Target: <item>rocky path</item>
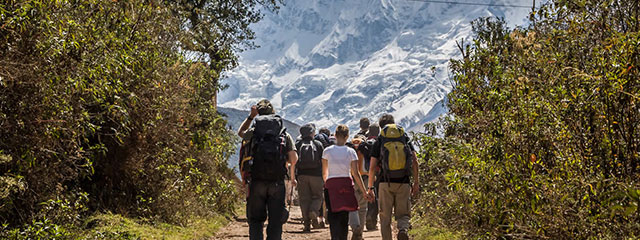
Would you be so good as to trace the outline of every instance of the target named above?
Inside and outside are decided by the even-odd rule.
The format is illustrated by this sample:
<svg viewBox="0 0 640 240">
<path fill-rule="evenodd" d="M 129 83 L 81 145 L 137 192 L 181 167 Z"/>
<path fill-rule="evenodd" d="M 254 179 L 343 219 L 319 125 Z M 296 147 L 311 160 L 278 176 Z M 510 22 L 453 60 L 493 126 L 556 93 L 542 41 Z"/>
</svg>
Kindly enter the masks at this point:
<svg viewBox="0 0 640 240">
<path fill-rule="evenodd" d="M 292 206 L 289 220 L 283 227 L 283 239 L 288 240 L 314 239 L 323 240 L 330 239 L 330 234 L 328 226 L 322 229 L 312 229 L 311 233 L 302 233 L 302 215 L 298 206 Z M 246 216 L 242 215 L 233 221 L 227 226 L 220 230 L 214 239 L 218 239 L 245 240 L 249 238 L 249 230 Z M 373 231 L 365 231 L 363 235 L 364 239 L 381 239 L 380 232 L 379 230 Z M 350 232 L 348 240 L 352 237 Z"/>
</svg>

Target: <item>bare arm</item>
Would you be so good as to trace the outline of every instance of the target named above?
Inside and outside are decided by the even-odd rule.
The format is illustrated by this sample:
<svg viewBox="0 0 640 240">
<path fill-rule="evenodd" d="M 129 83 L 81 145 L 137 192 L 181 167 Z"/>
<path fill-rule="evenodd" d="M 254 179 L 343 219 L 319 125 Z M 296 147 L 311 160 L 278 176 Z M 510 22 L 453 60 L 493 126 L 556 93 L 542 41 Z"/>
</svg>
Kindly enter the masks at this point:
<svg viewBox="0 0 640 240">
<path fill-rule="evenodd" d="M 368 175 L 368 172 L 365 171 L 363 167 L 364 166 L 363 161 L 364 163 L 364 155 L 359 151 L 357 151 L 357 155 L 358 159 L 357 163 L 358 167 L 358 171 L 359 171 L 361 175 Z"/>
<path fill-rule="evenodd" d="M 376 167 L 378 164 L 378 159 L 375 157 L 371 157 L 370 161 L 369 174 L 368 172 L 369 177 L 368 182 L 368 186 L 373 186 L 374 183 L 376 179 L 375 180 L 376 176 L 375 171 L 376 171 Z"/>
<path fill-rule="evenodd" d="M 375 157 L 371 157 L 370 162 L 369 172 L 368 185 L 370 187 L 367 192 L 367 194 L 371 199 L 375 199 L 375 193 L 371 187 L 375 185 L 374 184 L 376 176 L 375 171 L 376 171 L 376 167 L 378 163 L 378 159 Z"/>
<path fill-rule="evenodd" d="M 255 105 L 251 107 L 251 110 L 249 118 L 246 118 L 241 125 L 241 126 L 238 131 L 238 136 L 242 138 L 243 137 L 245 132 L 249 127 L 251 123 L 253 118 L 258 115 L 257 106 Z"/>
<path fill-rule="evenodd" d="M 351 173 L 356 183 L 360 189 L 362 193 L 366 193 L 366 189 L 362 180 L 362 176 L 358 170 L 358 161 L 352 161 L 351 164 Z"/>
<path fill-rule="evenodd" d="M 328 160 L 323 158 L 322 161 L 322 173 L 323 181 L 325 181 L 325 183 L 328 177 Z"/>
<path fill-rule="evenodd" d="M 290 170 L 289 168 L 291 178 L 291 182 L 293 185 L 294 187 L 297 183 L 297 182 L 295 178 L 295 165 L 297 164 L 298 156 L 296 151 L 289 151 L 288 154 L 288 162 L 291 163 Z"/>
</svg>

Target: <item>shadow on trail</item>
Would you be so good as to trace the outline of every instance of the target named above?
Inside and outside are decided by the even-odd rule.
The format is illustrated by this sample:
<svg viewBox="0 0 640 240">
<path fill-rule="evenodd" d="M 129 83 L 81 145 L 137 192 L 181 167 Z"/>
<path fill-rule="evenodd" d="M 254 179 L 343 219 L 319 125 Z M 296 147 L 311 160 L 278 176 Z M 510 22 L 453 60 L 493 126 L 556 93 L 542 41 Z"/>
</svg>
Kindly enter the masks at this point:
<svg viewBox="0 0 640 240">
<path fill-rule="evenodd" d="M 300 230 L 301 231 L 284 231 L 284 233 L 297 234 L 306 234 L 319 233 L 322 231 L 318 230 L 313 230 L 309 232 L 304 232 Z"/>
<path fill-rule="evenodd" d="M 231 238 L 249 238 L 249 235 L 247 234 L 238 234 L 234 235 L 228 235 L 224 237 Z"/>
<path fill-rule="evenodd" d="M 241 217 L 243 218 L 235 216 L 233 217 L 234 219 L 234 221 L 239 222 L 246 223 L 249 221 L 245 218 L 247 217 Z"/>
</svg>

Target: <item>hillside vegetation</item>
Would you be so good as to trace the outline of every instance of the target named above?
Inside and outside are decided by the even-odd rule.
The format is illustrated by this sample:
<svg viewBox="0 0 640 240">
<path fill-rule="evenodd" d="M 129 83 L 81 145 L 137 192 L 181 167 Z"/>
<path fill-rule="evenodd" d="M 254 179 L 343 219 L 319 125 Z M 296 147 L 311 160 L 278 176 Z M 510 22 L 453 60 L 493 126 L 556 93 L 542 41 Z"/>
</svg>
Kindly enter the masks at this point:
<svg viewBox="0 0 640 240">
<path fill-rule="evenodd" d="M 225 163 L 235 143 L 226 128 L 226 122 L 215 110 L 215 95 L 222 87 L 217 83 L 223 72 L 235 66 L 237 52 L 252 47 L 253 32 L 247 27 L 260 19 L 259 6 L 271 10 L 277 9 L 275 1 L 250 0 L 236 1 L 176 0 L 122 0 L 104 1 L 92 0 L 70 1 L 39 0 L 9 1 L 0 2 L 0 238 L 72 238 L 76 226 L 92 227 L 96 221 L 84 223 L 86 217 L 98 212 L 109 212 L 146 221 L 186 225 L 192 220 L 231 212 L 238 197 L 230 177 L 234 175 Z"/>
<path fill-rule="evenodd" d="M 429 126 L 432 130 L 439 127 L 444 130 L 445 138 L 435 138 L 430 135 L 422 136 L 422 181 L 423 194 L 415 207 L 420 226 L 415 233 L 436 236 L 457 236 L 464 239 L 632 239 L 640 237 L 640 98 L 640 20 L 638 1 L 606 0 L 555 0 L 536 11 L 531 26 L 509 30 L 501 20 L 481 19 L 474 22 L 474 39 L 459 44 L 464 58 L 451 61 L 454 89 L 449 95 L 450 117 L 438 124 Z"/>
</svg>

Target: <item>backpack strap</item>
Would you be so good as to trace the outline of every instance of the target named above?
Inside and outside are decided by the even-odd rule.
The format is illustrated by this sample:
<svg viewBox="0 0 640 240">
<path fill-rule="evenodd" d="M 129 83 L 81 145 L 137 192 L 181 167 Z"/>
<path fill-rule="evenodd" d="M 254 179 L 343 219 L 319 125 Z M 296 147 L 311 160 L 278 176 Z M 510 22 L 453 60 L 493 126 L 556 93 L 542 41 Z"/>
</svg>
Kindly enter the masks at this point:
<svg viewBox="0 0 640 240">
<path fill-rule="evenodd" d="M 323 151 L 320 151 L 320 149 L 324 149 L 324 145 L 320 141 L 313 139 L 315 140 L 312 140 L 315 146 L 318 151 L 317 152 L 318 156 L 314 156 L 314 157 L 318 157 L 318 159 L 320 162 L 321 164 L 321 162 Z"/>
<path fill-rule="evenodd" d="M 381 134 L 377 139 L 377 140 L 380 144 L 379 145 L 380 158 L 379 159 L 378 164 L 380 168 L 380 177 L 384 179 L 385 181 L 389 182 L 390 176 L 389 178 L 388 170 L 385 169 L 385 163 L 383 163 L 385 156 L 383 155 L 384 153 L 384 145 L 387 141 L 383 134 Z"/>
<path fill-rule="evenodd" d="M 295 145 L 296 147 L 296 151 L 299 156 L 300 153 L 300 149 L 303 143 L 302 141 L 304 140 L 299 140 L 301 141 L 296 141 Z"/>
</svg>

